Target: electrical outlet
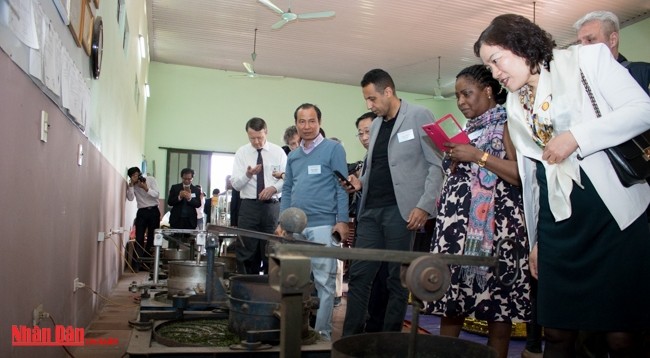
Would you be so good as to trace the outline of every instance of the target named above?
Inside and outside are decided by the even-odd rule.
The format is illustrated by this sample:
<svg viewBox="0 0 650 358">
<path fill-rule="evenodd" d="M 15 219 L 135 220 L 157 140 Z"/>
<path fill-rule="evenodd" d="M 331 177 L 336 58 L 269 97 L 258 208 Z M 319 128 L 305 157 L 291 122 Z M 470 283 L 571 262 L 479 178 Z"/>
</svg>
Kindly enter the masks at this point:
<svg viewBox="0 0 650 358">
<path fill-rule="evenodd" d="M 43 311 L 43 306 L 44 305 L 40 304 L 33 310 L 33 326 L 37 326 L 40 322 L 41 317 L 43 317 L 44 309 Z"/>
<path fill-rule="evenodd" d="M 79 144 L 78 149 L 78 155 L 77 159 L 78 166 L 82 166 L 83 164 L 83 158 L 84 154 L 83 145 L 81 144 Z"/>
<path fill-rule="evenodd" d="M 79 286 L 80 283 L 79 278 L 75 278 L 74 280 L 73 287 L 73 292 L 76 292 L 78 288 L 79 288 L 84 286 Z"/>
<path fill-rule="evenodd" d="M 44 142 L 47 142 L 48 134 L 49 121 L 48 120 L 48 114 L 46 111 L 42 111 L 41 114 L 41 127 L 40 140 Z"/>
<path fill-rule="evenodd" d="M 97 241 L 100 242 L 104 241 L 105 237 L 105 233 L 103 232 L 99 232 L 97 237 Z"/>
</svg>

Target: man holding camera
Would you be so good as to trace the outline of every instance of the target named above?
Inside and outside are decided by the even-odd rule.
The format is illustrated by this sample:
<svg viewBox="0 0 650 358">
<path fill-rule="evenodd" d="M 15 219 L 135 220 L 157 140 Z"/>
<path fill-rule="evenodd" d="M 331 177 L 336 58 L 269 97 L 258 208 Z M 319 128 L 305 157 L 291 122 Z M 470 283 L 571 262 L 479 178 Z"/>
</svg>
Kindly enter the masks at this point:
<svg viewBox="0 0 650 358">
<path fill-rule="evenodd" d="M 136 240 L 136 255 L 133 262 L 133 268 L 136 272 L 139 271 L 139 258 L 146 254 L 149 254 L 153 243 L 155 229 L 159 228 L 161 214 L 159 208 L 159 192 L 155 178 L 151 177 L 144 178 L 138 167 L 133 167 L 128 170 L 129 182 L 127 186 L 126 196 L 129 201 L 136 199 L 138 209 L 135 220 Z M 146 246 L 144 238 L 146 231 L 147 235 Z"/>
</svg>

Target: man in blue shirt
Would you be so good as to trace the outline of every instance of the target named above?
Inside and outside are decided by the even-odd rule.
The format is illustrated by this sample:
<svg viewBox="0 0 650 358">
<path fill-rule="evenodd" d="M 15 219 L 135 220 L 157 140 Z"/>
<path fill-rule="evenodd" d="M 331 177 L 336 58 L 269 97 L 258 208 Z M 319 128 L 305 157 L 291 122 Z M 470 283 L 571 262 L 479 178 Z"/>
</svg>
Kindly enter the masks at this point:
<svg viewBox="0 0 650 358">
<path fill-rule="evenodd" d="M 284 185 L 282 191 L 281 212 L 291 207 L 302 209 L 307 216 L 307 226 L 302 234 L 309 240 L 329 246 L 339 246 L 339 242 L 333 239 L 333 233 L 337 232 L 340 238 L 348 238 L 348 195 L 339 184 L 333 172 L 337 170 L 345 175 L 347 168 L 345 151 L 340 143 L 325 138 L 320 134 L 321 110 L 313 104 L 305 103 L 298 107 L 294 113 L 295 122 L 298 133 L 302 139 L 299 148 L 289 153 L 287 160 Z M 314 329 L 319 332 L 323 340 L 331 340 L 332 326 L 332 316 L 336 285 L 337 262 L 335 258 L 316 258 L 311 259 L 312 273 L 320 302 Z M 277 234 L 281 233 L 282 228 L 278 226 Z"/>
</svg>

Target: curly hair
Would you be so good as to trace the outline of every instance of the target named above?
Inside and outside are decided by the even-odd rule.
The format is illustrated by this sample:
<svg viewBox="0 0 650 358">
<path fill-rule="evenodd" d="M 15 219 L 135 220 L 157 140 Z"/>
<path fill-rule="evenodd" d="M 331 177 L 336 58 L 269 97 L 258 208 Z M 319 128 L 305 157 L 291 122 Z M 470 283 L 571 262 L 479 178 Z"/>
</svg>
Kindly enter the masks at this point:
<svg viewBox="0 0 650 358">
<path fill-rule="evenodd" d="M 507 91 L 503 89 L 498 81 L 492 77 L 491 72 L 483 65 L 472 65 L 462 70 L 457 74 L 456 78 L 465 77 L 477 83 L 481 89 L 489 86 L 492 90 L 492 94 L 497 104 L 504 104 L 507 97 Z"/>
<path fill-rule="evenodd" d="M 479 38 L 474 45 L 474 52 L 476 56 L 480 57 L 480 49 L 482 45 L 499 46 L 512 52 L 516 55 L 525 59 L 526 63 L 529 67 L 532 74 L 539 73 L 541 63 L 548 71 L 550 62 L 553 58 L 552 50 L 557 46 L 551 35 L 532 22 L 528 19 L 520 15 L 510 14 L 506 14 L 495 17 L 490 24 L 481 34 Z"/>
</svg>

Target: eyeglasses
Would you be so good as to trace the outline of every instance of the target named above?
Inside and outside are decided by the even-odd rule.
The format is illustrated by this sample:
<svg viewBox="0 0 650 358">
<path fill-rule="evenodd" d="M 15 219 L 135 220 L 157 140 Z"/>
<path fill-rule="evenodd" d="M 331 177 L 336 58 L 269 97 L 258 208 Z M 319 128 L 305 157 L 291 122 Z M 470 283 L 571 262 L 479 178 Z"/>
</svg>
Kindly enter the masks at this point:
<svg viewBox="0 0 650 358">
<path fill-rule="evenodd" d="M 370 132 L 371 131 L 359 131 L 356 135 L 356 137 L 369 136 Z"/>
</svg>

